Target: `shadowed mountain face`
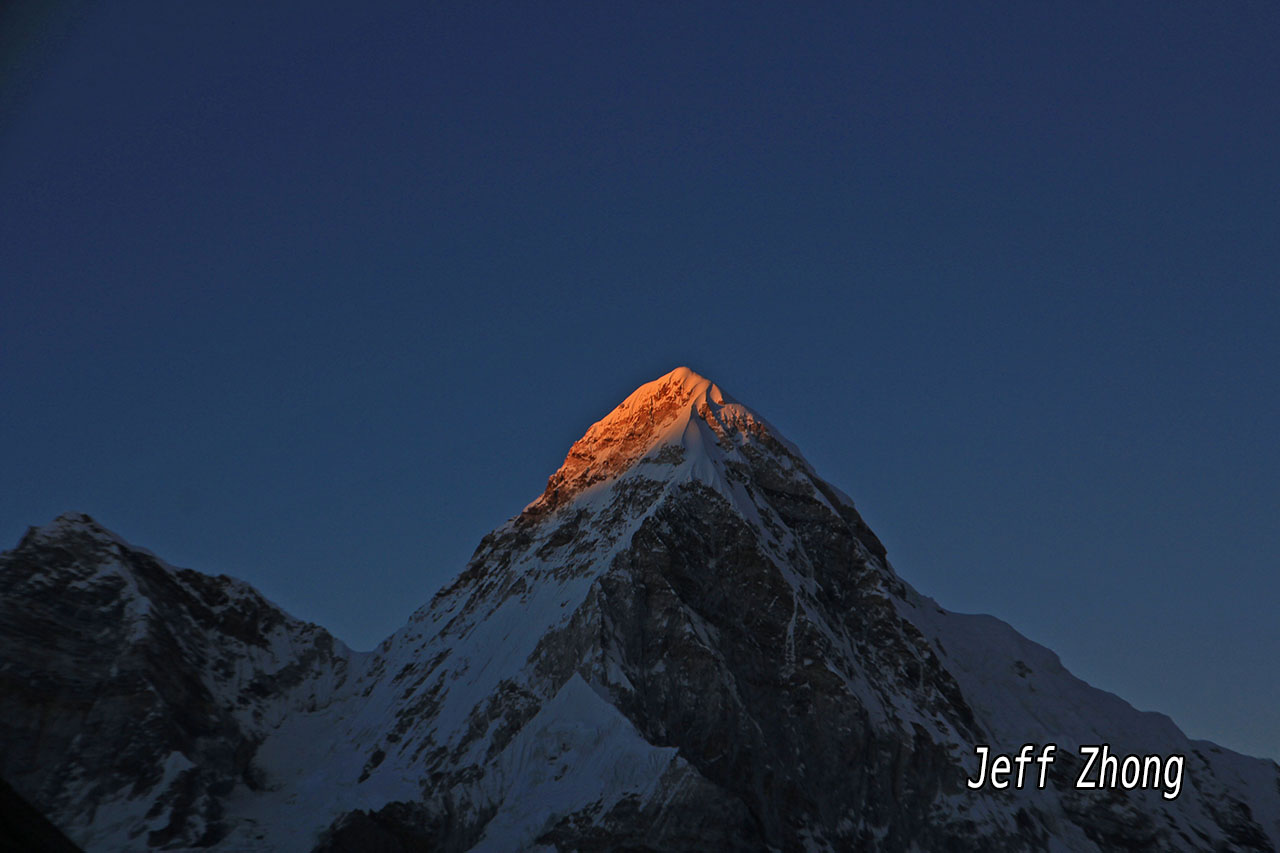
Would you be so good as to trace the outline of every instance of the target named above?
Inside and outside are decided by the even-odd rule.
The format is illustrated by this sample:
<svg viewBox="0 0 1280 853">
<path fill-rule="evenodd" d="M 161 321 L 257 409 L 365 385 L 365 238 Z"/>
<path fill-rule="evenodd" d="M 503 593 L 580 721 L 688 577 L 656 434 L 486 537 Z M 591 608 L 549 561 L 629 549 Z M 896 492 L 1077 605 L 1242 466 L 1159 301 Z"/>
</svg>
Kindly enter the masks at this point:
<svg viewBox="0 0 1280 853">
<path fill-rule="evenodd" d="M 20 851 L 40 851 L 44 853 L 78 853 L 79 849 L 73 843 L 33 806 L 20 797 L 14 789 L 0 779 L 0 849 Z"/>
<path fill-rule="evenodd" d="M 902 582 L 847 496 L 823 481 L 775 428 L 702 377 L 683 367 L 637 390 L 575 443 L 543 493 L 519 515 L 484 538 L 463 572 L 372 653 L 352 653 L 319 628 L 294 621 L 241 582 L 171 567 L 77 515 L 32 531 L 0 563 L 0 773 L 76 841 L 89 849 L 207 846 L 231 850 L 909 850 L 1275 850 L 1280 843 L 1280 767 L 1185 738 L 1165 716 L 1141 712 L 1069 675 L 1054 655 L 993 618 L 949 613 Z M 1176 799 L 1159 789 L 1076 789 L 1081 745 L 1105 743 L 1118 755 L 1185 755 L 1185 773 Z M 1058 745 L 1046 788 L 967 788 L 979 769 L 974 745 L 1014 754 L 1026 743 Z"/>
</svg>

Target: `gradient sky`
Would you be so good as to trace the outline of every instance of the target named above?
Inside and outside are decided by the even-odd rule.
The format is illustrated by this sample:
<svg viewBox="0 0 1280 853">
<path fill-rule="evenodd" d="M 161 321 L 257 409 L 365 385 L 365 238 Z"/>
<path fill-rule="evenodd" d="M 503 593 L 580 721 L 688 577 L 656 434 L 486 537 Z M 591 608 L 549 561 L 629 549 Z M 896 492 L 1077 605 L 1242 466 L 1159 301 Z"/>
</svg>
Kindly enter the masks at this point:
<svg viewBox="0 0 1280 853">
<path fill-rule="evenodd" d="M 0 28 L 0 543 L 11 548 L 27 526 L 78 509 L 176 564 L 243 577 L 296 615 L 321 623 L 357 648 L 371 648 L 462 567 L 481 536 L 536 497 L 572 442 L 639 384 L 686 363 L 770 419 L 858 504 L 904 578 L 951 609 L 993 613 L 1058 652 L 1073 672 L 1143 708 L 1166 711 L 1191 735 L 1280 758 L 1280 380 L 1280 12 L 1274 3 L 850 4 L 482 4 L 164 3 L 9 3 Z"/>
</svg>

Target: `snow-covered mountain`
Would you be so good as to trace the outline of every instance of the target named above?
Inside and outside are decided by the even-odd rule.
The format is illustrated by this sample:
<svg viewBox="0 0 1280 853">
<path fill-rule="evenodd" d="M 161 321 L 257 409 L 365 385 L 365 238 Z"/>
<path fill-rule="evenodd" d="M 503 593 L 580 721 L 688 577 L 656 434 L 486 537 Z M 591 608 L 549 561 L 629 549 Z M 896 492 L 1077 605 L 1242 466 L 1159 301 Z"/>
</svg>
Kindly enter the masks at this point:
<svg viewBox="0 0 1280 853">
<path fill-rule="evenodd" d="M 1070 675 L 1054 655 L 992 617 L 950 613 L 903 582 L 847 496 L 822 480 L 778 430 L 702 377 L 683 367 L 640 388 L 576 442 L 540 497 L 482 541 L 463 572 L 372 653 L 353 653 L 321 629 L 292 619 L 240 581 L 174 568 L 77 514 L 32 531 L 0 563 L 0 774 L 87 850 L 213 847 L 228 850 L 1275 850 L 1280 847 L 1280 766 L 1187 738 L 1163 715 L 1144 713 Z M 1076 788 L 1086 746 L 1103 744 L 1120 756 L 1186 756 L 1178 786 Z M 1042 790 L 1033 779 L 1022 788 L 967 785 L 982 772 L 975 746 L 1010 755 L 1051 742 L 1058 750 Z"/>
</svg>

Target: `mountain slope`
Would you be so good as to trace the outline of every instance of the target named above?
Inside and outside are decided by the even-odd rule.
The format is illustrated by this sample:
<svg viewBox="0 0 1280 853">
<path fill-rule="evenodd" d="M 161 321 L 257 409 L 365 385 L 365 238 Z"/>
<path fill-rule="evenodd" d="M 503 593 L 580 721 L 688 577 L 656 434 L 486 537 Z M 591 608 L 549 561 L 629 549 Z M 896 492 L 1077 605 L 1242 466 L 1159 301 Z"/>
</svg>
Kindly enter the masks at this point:
<svg viewBox="0 0 1280 853">
<path fill-rule="evenodd" d="M 1186 739 L 1166 717 L 1143 713 L 1069 675 L 1053 655 L 993 618 L 949 613 L 899 579 L 848 497 L 823 481 L 775 428 L 705 379 L 683 367 L 640 388 L 576 442 L 540 497 L 482 541 L 463 572 L 372 653 L 357 655 L 262 603 L 256 624 L 273 623 L 275 657 L 263 657 L 262 630 L 238 633 L 174 605 L 147 612 L 185 642 L 184 679 L 203 684 L 224 727 L 215 736 L 162 738 L 172 762 L 185 758 L 206 779 L 185 801 L 158 782 L 133 789 L 128 820 L 70 804 L 61 777 L 94 778 L 106 771 L 84 758 L 66 711 L 47 754 L 60 756 L 62 771 L 28 775 L 23 792 L 91 850 L 129 832 L 155 846 L 213 844 L 229 849 L 590 849 L 1273 850 L 1280 845 L 1280 767 Z M 1120 754 L 1186 754 L 1186 778 L 1174 800 L 1155 790 L 1077 790 L 1071 770 L 1078 746 L 1105 743 Z M 29 600 L 80 582 L 48 531 L 29 535 L 0 570 L 6 601 Z M 976 744 L 1011 753 L 1026 743 L 1057 743 L 1060 755 L 1047 789 L 968 789 L 964 780 L 977 775 Z M 101 625 L 133 637 L 141 601 L 170 601 L 174 595 L 132 596 L 127 579 L 100 596 Z M 21 677 L 113 684 L 98 668 L 61 658 L 24 666 Z M 201 584 L 94 532 L 97 558 L 164 569 L 190 591 Z M 4 670 L 70 611 L 64 608 L 23 632 L 4 631 Z M 207 660 L 243 661 L 236 677 L 210 684 Z M 30 764 L 5 757 L 5 775 Z M 148 576 L 140 588 L 166 587 Z M 48 691 L 22 706 L 28 714 Z"/>
</svg>

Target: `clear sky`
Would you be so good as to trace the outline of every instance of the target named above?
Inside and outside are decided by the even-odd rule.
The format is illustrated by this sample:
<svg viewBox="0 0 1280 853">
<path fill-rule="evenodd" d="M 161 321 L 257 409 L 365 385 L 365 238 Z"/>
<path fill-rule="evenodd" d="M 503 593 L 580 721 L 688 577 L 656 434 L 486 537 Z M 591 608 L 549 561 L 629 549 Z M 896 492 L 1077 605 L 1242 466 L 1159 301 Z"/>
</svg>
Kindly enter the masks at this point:
<svg viewBox="0 0 1280 853">
<path fill-rule="evenodd" d="M 244 577 L 295 614 L 321 623 L 357 648 L 371 648 L 462 567 L 480 537 L 536 497 L 574 439 L 639 384 L 686 363 L 768 417 L 864 512 L 903 577 L 953 610 L 991 612 L 1058 652 L 1072 671 L 1144 708 L 1167 711 L 1190 735 L 1280 758 L 1280 99 L 1280 12 L 1273 2 L 810 4 L 171 3 L 8 3 L 0 31 L 0 540 L 9 548 L 29 525 L 78 509 L 177 564 Z"/>
</svg>

